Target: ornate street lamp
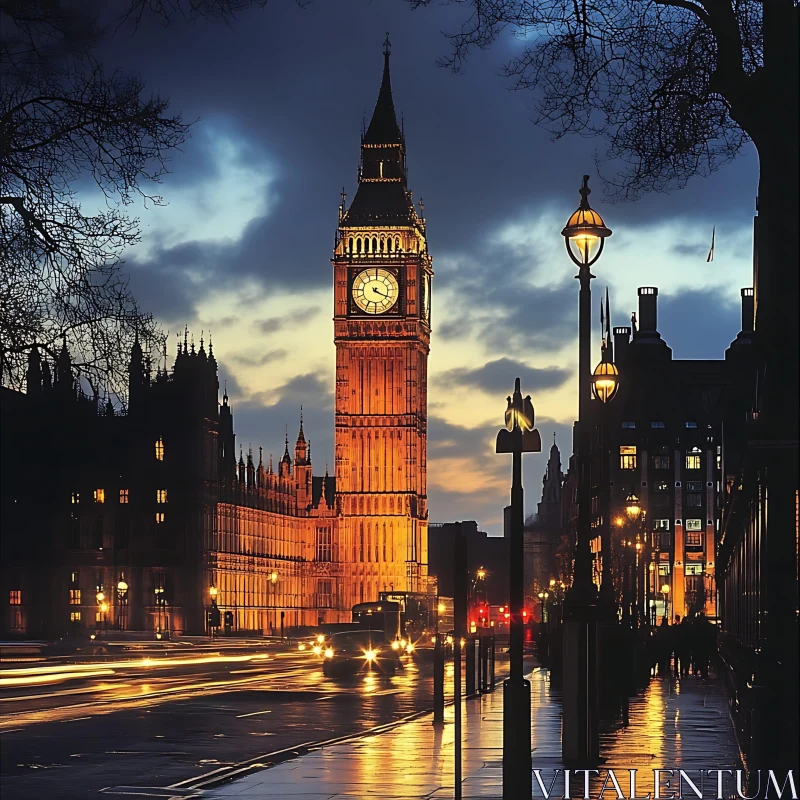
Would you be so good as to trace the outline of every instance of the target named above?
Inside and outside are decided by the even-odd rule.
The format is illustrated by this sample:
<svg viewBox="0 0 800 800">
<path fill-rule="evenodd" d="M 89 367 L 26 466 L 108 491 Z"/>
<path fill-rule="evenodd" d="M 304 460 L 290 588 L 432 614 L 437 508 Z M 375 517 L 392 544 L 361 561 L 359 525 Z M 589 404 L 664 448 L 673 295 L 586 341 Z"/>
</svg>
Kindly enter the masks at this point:
<svg viewBox="0 0 800 800">
<path fill-rule="evenodd" d="M 530 683 L 523 676 L 523 655 L 524 621 L 522 615 L 524 604 L 524 555 L 522 457 L 523 452 L 541 452 L 541 436 L 534 426 L 534 411 L 530 396 L 522 397 L 519 378 L 516 378 L 513 396 L 508 396 L 505 414 L 505 428 L 497 432 L 496 453 L 512 453 L 512 476 L 510 526 L 509 612 L 510 616 L 509 648 L 510 664 L 509 677 L 504 684 L 503 727 L 503 797 L 507 800 L 521 796 L 530 797 L 532 792 L 531 719 Z"/>
<path fill-rule="evenodd" d="M 590 396 L 591 304 L 591 267 L 602 253 L 605 239 L 612 234 L 598 213 L 589 206 L 588 176 L 584 175 L 579 208 L 570 216 L 562 232 L 569 257 L 579 268 L 579 378 L 578 436 L 576 457 L 578 470 L 577 497 L 578 503 L 577 539 L 572 583 L 565 602 L 564 652 L 586 652 L 588 657 L 564 661 L 564 695 L 574 697 L 576 701 L 564 714 L 562 729 L 562 757 L 566 763 L 579 763 L 583 766 L 595 765 L 599 758 L 599 736 L 594 669 L 594 651 L 596 647 L 596 613 L 597 594 L 592 578 L 590 541 L 592 537 L 591 522 L 590 431 Z"/>
<path fill-rule="evenodd" d="M 596 367 L 591 378 L 591 391 L 594 398 L 599 400 L 604 404 L 609 403 L 615 396 L 619 387 L 619 373 L 618 369 L 614 363 L 610 361 L 601 361 Z"/>
<path fill-rule="evenodd" d="M 579 207 L 570 217 L 562 231 L 569 256 L 577 266 L 587 268 L 594 264 L 599 258 L 603 249 L 605 239 L 613 233 L 605 224 L 601 216 L 589 206 L 588 197 L 591 191 L 588 187 L 589 175 L 583 175 L 583 185 L 580 191 L 581 199 Z"/>
<path fill-rule="evenodd" d="M 641 513 L 641 508 L 638 497 L 634 494 L 630 493 L 626 499 L 626 513 L 631 521 L 637 521 Z"/>
<path fill-rule="evenodd" d="M 120 578 L 116 586 L 119 612 L 118 622 L 117 624 L 120 629 L 124 629 L 126 626 L 126 617 L 128 585 L 124 578 L 124 575 L 120 574 Z"/>
</svg>

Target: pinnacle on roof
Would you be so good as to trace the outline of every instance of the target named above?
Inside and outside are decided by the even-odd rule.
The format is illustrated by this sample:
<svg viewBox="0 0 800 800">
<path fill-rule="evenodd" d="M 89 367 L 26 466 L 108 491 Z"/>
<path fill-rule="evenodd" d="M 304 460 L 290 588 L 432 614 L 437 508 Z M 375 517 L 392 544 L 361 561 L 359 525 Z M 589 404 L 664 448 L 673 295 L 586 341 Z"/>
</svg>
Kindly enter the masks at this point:
<svg viewBox="0 0 800 800">
<path fill-rule="evenodd" d="M 387 32 L 384 44 L 384 67 L 382 81 L 376 106 L 371 120 L 363 139 L 363 144 L 400 144 L 402 140 L 402 134 L 398 125 L 394 107 L 391 87 L 389 62 L 390 52 L 389 34 Z"/>
<path fill-rule="evenodd" d="M 298 444 L 305 441 L 303 425 L 303 417 L 302 404 L 300 407 L 300 424 L 298 436 L 297 441 Z"/>
</svg>

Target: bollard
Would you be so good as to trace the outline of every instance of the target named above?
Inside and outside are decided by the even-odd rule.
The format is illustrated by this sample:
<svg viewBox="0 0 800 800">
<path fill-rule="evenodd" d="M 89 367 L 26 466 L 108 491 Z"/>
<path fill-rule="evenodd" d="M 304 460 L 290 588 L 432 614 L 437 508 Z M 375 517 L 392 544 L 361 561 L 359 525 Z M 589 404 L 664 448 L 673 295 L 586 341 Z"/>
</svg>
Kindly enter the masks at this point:
<svg viewBox="0 0 800 800">
<path fill-rule="evenodd" d="M 471 637 L 466 640 L 465 668 L 466 672 L 465 695 L 470 696 L 475 694 L 476 685 L 476 680 L 475 645 L 477 641 Z"/>
<path fill-rule="evenodd" d="M 442 646 L 441 637 L 437 634 L 434 651 L 434 707 L 433 722 L 434 726 L 440 726 L 444 725 L 444 667 L 445 663 L 444 650 Z"/>
<path fill-rule="evenodd" d="M 482 649 L 482 665 L 481 678 L 482 692 L 486 694 L 489 690 L 489 639 L 485 637 L 481 639 Z"/>
<path fill-rule="evenodd" d="M 496 642 L 494 635 L 492 636 L 490 642 L 490 690 L 494 691 L 496 683 L 495 674 L 495 664 Z"/>
</svg>

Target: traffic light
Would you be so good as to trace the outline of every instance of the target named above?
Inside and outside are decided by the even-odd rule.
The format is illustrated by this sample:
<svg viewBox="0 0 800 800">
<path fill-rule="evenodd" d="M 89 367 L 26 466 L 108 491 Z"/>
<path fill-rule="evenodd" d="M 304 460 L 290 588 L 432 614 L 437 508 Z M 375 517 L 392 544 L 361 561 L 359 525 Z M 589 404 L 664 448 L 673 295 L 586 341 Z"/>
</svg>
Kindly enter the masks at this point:
<svg viewBox="0 0 800 800">
<path fill-rule="evenodd" d="M 220 609 L 215 605 L 208 611 L 209 626 L 216 628 L 220 627 L 221 622 Z"/>
</svg>

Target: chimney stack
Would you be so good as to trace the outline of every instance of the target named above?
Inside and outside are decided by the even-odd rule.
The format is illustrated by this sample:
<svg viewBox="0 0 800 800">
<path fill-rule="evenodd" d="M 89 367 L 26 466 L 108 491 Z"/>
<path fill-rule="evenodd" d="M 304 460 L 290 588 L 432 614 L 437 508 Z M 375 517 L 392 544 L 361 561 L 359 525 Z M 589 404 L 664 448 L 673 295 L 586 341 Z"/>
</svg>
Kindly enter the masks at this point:
<svg viewBox="0 0 800 800">
<path fill-rule="evenodd" d="M 751 287 L 741 289 L 741 312 L 742 314 L 741 329 L 743 333 L 752 333 L 754 330 L 754 289 Z"/>
<path fill-rule="evenodd" d="M 624 327 L 613 327 L 613 333 L 615 362 L 619 368 L 624 362 L 626 356 L 631 333 L 631 327 L 626 326 Z"/>
<path fill-rule="evenodd" d="M 638 290 L 639 302 L 639 331 L 646 333 L 657 331 L 657 303 L 658 289 L 655 287 L 640 287 Z"/>
</svg>

